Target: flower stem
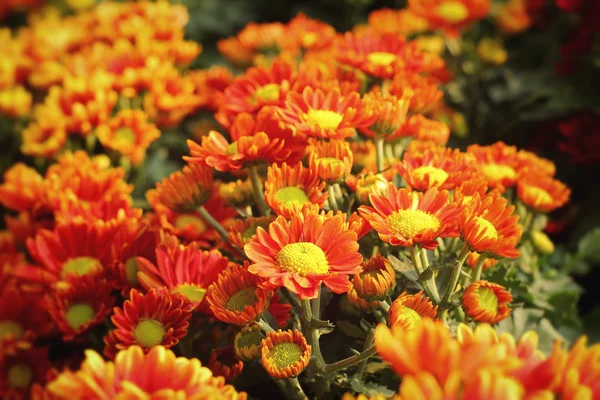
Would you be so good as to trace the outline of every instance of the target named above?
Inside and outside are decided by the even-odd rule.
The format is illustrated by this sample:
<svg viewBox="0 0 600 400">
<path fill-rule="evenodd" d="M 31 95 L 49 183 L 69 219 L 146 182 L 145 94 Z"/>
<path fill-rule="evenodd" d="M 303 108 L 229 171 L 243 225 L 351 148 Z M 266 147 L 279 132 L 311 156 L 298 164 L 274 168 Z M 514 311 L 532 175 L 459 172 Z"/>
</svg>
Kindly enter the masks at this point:
<svg viewBox="0 0 600 400">
<path fill-rule="evenodd" d="M 428 283 L 431 287 L 432 295 L 433 293 L 433 298 L 431 298 L 435 301 L 439 301 L 440 298 L 437 286 L 435 283 L 435 279 L 432 274 L 431 278 L 429 278 L 430 283 Z M 422 263 L 423 271 L 429 269 L 429 259 L 427 254 L 427 250 L 421 248 L 420 253 Z"/>
<path fill-rule="evenodd" d="M 326 364 L 321 353 L 320 348 L 319 338 L 320 334 L 318 330 L 312 322 L 313 316 L 311 301 L 306 299 L 302 299 L 301 302 L 303 315 L 305 322 L 303 325 L 303 331 L 304 335 L 309 343 L 312 347 L 312 353 L 314 354 L 316 363 L 315 362 L 315 367 L 319 369 Z"/>
<path fill-rule="evenodd" d="M 334 187 L 330 184 L 327 185 L 328 194 L 329 194 L 328 198 L 329 204 L 331 209 L 336 212 L 339 210 L 339 206 L 338 206 L 335 192 Z"/>
<path fill-rule="evenodd" d="M 272 332 L 275 330 L 262 318 L 257 321 L 256 322 L 257 325 L 266 332 Z"/>
<path fill-rule="evenodd" d="M 421 283 L 424 290 L 429 298 L 438 304 L 440 300 L 439 294 L 435 285 L 433 275 Z M 425 271 L 425 269 L 422 264 L 422 260 L 420 254 L 422 250 L 413 245 L 410 249 L 411 257 L 416 271 L 419 276 Z"/>
<path fill-rule="evenodd" d="M 200 206 L 197 210 L 201 216 L 210 226 L 216 230 L 224 241 L 229 243 L 228 233 L 223 227 L 208 211 L 204 206 Z M 234 249 L 243 257 L 245 256 L 244 252 L 235 245 L 231 244 L 232 248 Z"/>
<path fill-rule="evenodd" d="M 253 165 L 248 168 L 252 184 L 254 194 L 261 216 L 266 216 L 268 212 L 268 208 L 265 202 L 264 195 L 264 191 L 261 179 L 258 173 L 257 165 Z"/>
<path fill-rule="evenodd" d="M 380 301 L 379 304 L 379 306 L 383 312 L 385 312 L 386 316 L 389 311 L 390 305 L 385 301 Z"/>
<path fill-rule="evenodd" d="M 451 274 L 448 286 L 447 286 L 442 299 L 440 303 L 440 310 L 445 311 L 445 307 L 449 301 L 456 288 L 460 275 L 463 264 L 467 257 L 469 253 L 469 246 L 465 243 L 463 247 L 452 268 Z"/>
<path fill-rule="evenodd" d="M 324 365 L 321 369 L 323 373 L 330 373 L 356 365 L 366 360 L 371 357 L 377 353 L 375 346 L 371 346 L 359 354 L 355 355 L 331 364 Z"/>
<path fill-rule="evenodd" d="M 363 350 L 364 351 L 368 349 L 372 346 L 373 346 L 374 341 L 375 329 L 371 329 L 368 334 L 365 340 Z M 366 368 L 367 363 L 367 359 L 365 359 L 360 365 L 356 374 L 359 379 L 359 381 L 362 377 Z"/>
<path fill-rule="evenodd" d="M 472 281 L 474 282 L 480 280 L 484 262 L 487 258 L 483 255 L 480 255 L 475 267 L 472 277 Z"/>
<path fill-rule="evenodd" d="M 381 173 L 384 169 L 384 140 L 383 136 L 379 135 L 377 135 L 375 139 L 376 151 L 376 157 L 377 173 Z"/>
</svg>

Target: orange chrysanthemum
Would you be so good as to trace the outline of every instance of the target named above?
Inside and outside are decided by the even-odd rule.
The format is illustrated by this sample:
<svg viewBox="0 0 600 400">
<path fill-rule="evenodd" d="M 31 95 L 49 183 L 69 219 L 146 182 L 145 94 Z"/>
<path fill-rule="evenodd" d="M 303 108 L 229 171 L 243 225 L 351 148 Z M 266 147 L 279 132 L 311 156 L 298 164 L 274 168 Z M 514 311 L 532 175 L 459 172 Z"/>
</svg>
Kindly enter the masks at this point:
<svg viewBox="0 0 600 400">
<path fill-rule="evenodd" d="M 483 253 L 487 256 L 514 258 L 519 256 L 520 252 L 516 247 L 521 237 L 522 229 L 518 223 L 519 215 L 513 215 L 515 206 L 507 206 L 507 199 L 489 194 L 482 198 L 479 193 L 475 193 L 473 199 L 460 215 L 458 225 L 462 241 L 469 245 L 470 249 L 479 253 Z"/>
<path fill-rule="evenodd" d="M 62 333 L 64 340 L 72 340 L 77 336 L 102 322 L 111 312 L 115 299 L 111 296 L 112 286 L 110 282 L 89 276 L 81 276 L 76 278 L 70 278 L 51 293 L 46 295 L 46 302 L 48 311 Z"/>
<path fill-rule="evenodd" d="M 291 52 L 295 52 L 295 50 L 300 49 L 304 51 L 315 51 L 324 50 L 332 45 L 336 36 L 336 32 L 334 28 L 327 23 L 314 19 L 308 18 L 304 13 L 300 13 L 289 21 L 285 28 L 285 32 L 280 41 L 283 48 Z"/>
<path fill-rule="evenodd" d="M 358 93 L 354 91 L 347 95 L 342 95 L 339 89 L 335 88 L 327 91 L 307 87 L 301 92 L 288 92 L 284 105 L 276 110 L 276 117 L 299 135 L 310 136 L 323 139 L 343 139 L 354 136 L 356 129 L 368 126 L 374 121 L 374 117 L 368 108 L 364 107 Z"/>
<path fill-rule="evenodd" d="M 67 139 L 67 133 L 62 122 L 59 118 L 59 122 L 55 124 L 42 120 L 30 123 L 21 133 L 22 139 L 21 150 L 23 154 L 34 157 L 52 158 L 58 154 L 65 144 Z"/>
<path fill-rule="evenodd" d="M 363 258 L 358 252 L 357 233 L 348 229 L 344 214 L 334 215 L 330 213 L 325 215 L 307 214 L 292 214 L 290 222 L 281 216 L 269 226 L 268 231 L 259 227 L 256 234 L 244 248 L 247 256 L 253 263 L 248 270 L 264 279 L 260 286 L 273 289 L 283 286 L 295 293 L 302 299 L 314 298 L 318 296 L 320 284 L 324 283 L 329 289 L 336 293 L 344 293 L 351 289 L 352 285 L 348 279 L 348 275 L 358 273 L 362 270 L 360 264 Z"/>
<path fill-rule="evenodd" d="M 280 331 L 275 332 L 267 332 L 266 337 L 262 342 L 262 353 L 261 362 L 266 371 L 275 379 L 290 378 L 298 376 L 309 364 L 312 348 L 307 342 L 302 333 L 296 330 Z"/>
<path fill-rule="evenodd" d="M 259 23 L 249 22 L 236 36 L 244 47 L 253 51 L 265 51 L 277 46 L 278 42 L 285 33 L 285 29 L 283 24 L 279 22 L 267 23 L 257 24 Z"/>
<path fill-rule="evenodd" d="M 139 345 L 146 354 L 152 348 L 159 345 L 169 348 L 175 346 L 187 333 L 191 312 L 185 310 L 186 298 L 178 294 L 171 294 L 151 289 L 148 293 L 143 294 L 134 289 L 130 293 L 130 299 L 125 301 L 121 308 L 115 307 L 111 320 L 116 329 L 111 332 L 115 340 L 114 345 L 105 347 L 105 354 L 112 359 L 118 351 L 123 350 L 133 345 Z"/>
<path fill-rule="evenodd" d="M 409 99 L 408 109 L 415 113 L 424 113 L 436 109 L 443 97 L 443 93 L 439 88 L 440 80 L 436 77 L 404 72 L 395 74 L 389 90 L 391 94 L 400 97 Z"/>
<path fill-rule="evenodd" d="M 518 176 L 518 166 L 519 162 L 516 147 L 512 146 L 508 146 L 501 141 L 489 146 L 481 146 L 476 144 L 468 146 L 467 153 L 474 154 L 480 167 L 482 173 L 487 178 L 489 187 L 498 189 L 503 193 L 505 188 L 513 186 L 517 182 Z"/>
<path fill-rule="evenodd" d="M 483 322 L 492 324 L 501 321 L 509 316 L 512 310 L 507 306 L 512 300 L 512 296 L 503 286 L 483 280 L 474 282 L 466 288 L 463 297 L 463 305 L 467 314 L 477 322 Z"/>
<path fill-rule="evenodd" d="M 554 163 L 550 160 L 539 156 L 534 153 L 522 149 L 517 152 L 518 166 L 519 171 L 524 172 L 533 172 L 549 176 L 551 177 L 555 175 L 556 171 L 556 167 Z"/>
<path fill-rule="evenodd" d="M 257 325 L 253 325 L 242 328 L 243 329 L 235 335 L 233 348 L 237 356 L 244 361 L 249 361 L 260 358 L 261 354 L 261 344 L 265 336 L 261 328 Z"/>
<path fill-rule="evenodd" d="M 428 22 L 427 20 L 416 15 L 409 9 L 401 9 L 397 10 L 393 9 L 383 8 L 371 12 L 368 17 L 368 22 L 370 27 L 377 32 L 381 34 L 391 34 L 408 35 L 422 32 L 428 29 Z"/>
<path fill-rule="evenodd" d="M 246 244 L 250 241 L 255 234 L 258 227 L 261 227 L 266 230 L 270 224 L 275 220 L 275 216 L 267 216 L 265 217 L 250 217 L 243 220 L 239 219 L 237 220 L 230 226 L 228 238 L 231 243 L 239 248 L 243 249 Z"/>
<path fill-rule="evenodd" d="M 351 172 L 353 161 L 353 156 L 348 142 L 341 140 L 332 140 L 328 142 L 322 141 L 316 141 L 307 148 L 308 162 L 309 168 L 315 172 L 319 179 L 328 182 L 336 182 L 342 179 Z"/>
<path fill-rule="evenodd" d="M 468 256 L 467 257 L 465 265 L 466 265 L 472 268 L 475 268 L 480 260 L 480 256 L 481 258 L 483 256 L 476 252 L 469 252 Z M 482 265 L 482 270 L 484 271 L 498 264 L 498 260 L 493 258 L 485 258 Z"/>
<path fill-rule="evenodd" d="M 3 174 L 4 182 L 0 187 L 0 203 L 6 208 L 17 211 L 26 211 L 31 210 L 34 206 L 40 202 L 43 188 L 42 184 L 43 180 L 42 176 L 34 169 L 29 167 L 22 163 L 16 163 Z"/>
<path fill-rule="evenodd" d="M 508 35 L 512 35 L 524 31 L 532 25 L 532 18 L 528 11 L 528 5 L 526 1 L 522 0 L 510 0 L 503 4 L 498 11 L 496 22 L 502 32 Z"/>
<path fill-rule="evenodd" d="M 517 183 L 517 193 L 519 200 L 536 211 L 547 213 L 566 204 L 570 197 L 571 191 L 565 184 L 548 176 L 537 173 L 529 173 L 519 179 Z"/>
<path fill-rule="evenodd" d="M 225 200 L 228 205 L 242 209 L 246 207 L 254 204 L 255 200 L 251 179 L 242 180 L 238 179 L 237 181 L 227 182 L 219 182 L 218 189 L 219 196 Z"/>
<path fill-rule="evenodd" d="M 12 118 L 18 118 L 23 117 L 30 113 L 32 104 L 32 94 L 26 90 L 23 86 L 16 86 L 11 88 L 0 90 L 0 114 Z"/>
<path fill-rule="evenodd" d="M 409 96 L 404 97 L 386 96 L 382 95 L 381 92 L 373 92 L 365 95 L 363 99 L 365 106 L 372 110 L 375 119 L 371 125 L 363 127 L 359 129 L 362 134 L 368 137 L 384 136 L 386 140 L 395 140 L 403 134 L 401 129 L 405 122 L 409 104 Z"/>
<path fill-rule="evenodd" d="M 485 17 L 488 13 L 490 9 L 490 0 L 409 0 L 408 5 L 410 10 L 416 15 L 428 20 L 430 27 L 442 30 L 449 36 L 454 37 L 458 36 L 460 30 L 470 24 Z"/>
<path fill-rule="evenodd" d="M 454 150 L 448 148 L 441 150 L 426 150 L 420 153 L 414 154 L 408 151 L 404 153 L 403 161 L 397 168 L 399 173 L 413 190 L 425 191 L 432 187 L 437 187 L 442 189 L 451 190 L 461 183 L 468 179 L 477 172 L 474 165 L 475 158 L 472 155 L 463 153 L 456 149 Z"/>
<path fill-rule="evenodd" d="M 370 302 L 375 301 L 380 301 L 385 300 L 395 287 L 396 283 L 396 275 L 388 260 L 378 254 L 368 260 L 362 262 L 363 272 L 355 275 L 352 281 L 354 289 L 360 298 Z"/>
<path fill-rule="evenodd" d="M 208 166 L 193 164 L 186 166 L 180 171 L 176 171 L 156 185 L 156 194 L 161 203 L 172 210 L 183 213 L 194 211 L 208 200 L 212 189 L 213 179 L 213 170 Z"/>
<path fill-rule="evenodd" d="M 357 198 L 361 204 L 370 204 L 369 196 L 372 194 L 383 195 L 387 189 L 389 183 L 387 179 L 381 174 L 376 174 L 368 173 L 362 176 L 357 179 L 355 183 L 355 193 Z M 349 180 L 345 181 L 350 186 Z"/>
<path fill-rule="evenodd" d="M 478 176 L 474 176 L 469 179 L 464 181 L 459 185 L 455 188 L 454 193 L 453 201 L 458 205 L 462 207 L 468 205 L 472 201 L 474 193 L 478 193 L 481 198 L 485 197 L 488 187 L 488 181 L 484 177 Z"/>
<path fill-rule="evenodd" d="M 243 267 L 238 265 L 231 265 L 219 275 L 216 282 L 209 287 L 206 294 L 206 298 L 211 310 L 218 319 L 224 322 L 232 324 L 245 325 L 257 320 L 268 307 L 272 291 L 259 288 L 260 279 Z"/>
<path fill-rule="evenodd" d="M 325 187 L 325 182 L 321 182 L 317 176 L 314 170 L 303 167 L 301 163 L 291 166 L 284 162 L 280 167 L 274 164 L 268 168 L 267 177 L 265 184 L 265 198 L 266 202 L 277 214 L 289 217 L 299 212 L 304 205 L 309 204 L 315 204 L 322 208 L 328 196 L 322 191 Z"/>
<path fill-rule="evenodd" d="M 101 356 L 92 350 L 86 350 L 86 359 L 77 371 L 66 370 L 47 386 L 50 393 L 60 399 L 75 398 L 95 398 L 99 396 L 106 398 L 114 398 L 118 397 L 131 398 L 142 396 L 150 398 L 160 397 L 171 398 L 178 396 L 205 398 L 220 398 L 224 400 L 246 400 L 246 393 L 237 393 L 233 387 L 224 384 L 224 378 L 214 378 L 209 368 L 202 367 L 198 359 L 177 358 L 173 352 L 157 345 L 146 355 L 139 346 L 132 346 L 116 355 L 114 362 L 104 361 Z"/>
<path fill-rule="evenodd" d="M 144 160 L 146 150 L 150 144 L 160 137 L 160 131 L 154 124 L 147 122 L 147 116 L 143 111 L 139 110 L 124 109 L 120 111 L 111 119 L 105 124 L 99 126 L 96 130 L 96 135 L 104 147 L 114 150 L 129 158 L 134 166 L 138 165 Z"/>
<path fill-rule="evenodd" d="M 459 210 L 455 204 L 448 204 L 448 191 L 439 191 L 435 188 L 431 188 L 424 193 L 407 191 L 406 189 L 397 189 L 391 182 L 387 188 L 385 195 L 370 195 L 370 200 L 373 207 L 361 205 L 358 210 L 361 216 L 366 219 L 373 228 L 378 232 L 380 239 L 394 246 L 401 246 L 408 247 L 418 244 L 427 249 L 433 249 L 439 245 L 435 238 L 454 236 Z"/>
<path fill-rule="evenodd" d="M 419 114 L 410 116 L 402 128 L 401 136 L 410 137 L 423 142 L 432 142 L 440 145 L 444 145 L 448 142 L 450 135 L 450 130 L 447 124 L 441 121 L 429 119 Z"/>
<path fill-rule="evenodd" d="M 226 381 L 232 381 L 240 375 L 244 366 L 244 362 L 238 358 L 232 348 L 220 348 L 218 349 L 212 350 L 208 363 L 208 367 L 215 376 L 223 377 Z"/>
<path fill-rule="evenodd" d="M 188 71 L 187 75 L 196 85 L 196 91 L 205 101 L 204 107 L 211 111 L 216 111 L 222 104 L 224 100 L 224 90 L 233 82 L 233 74 L 227 67 L 216 65 L 204 70 L 194 70 Z"/>
<path fill-rule="evenodd" d="M 389 326 L 400 326 L 404 329 L 409 330 L 422 323 L 423 318 L 435 319 L 438 307 L 439 306 L 434 306 L 430 299 L 423 296 L 423 290 L 418 293 L 413 295 L 404 292 L 393 301 L 389 310 Z"/>
<path fill-rule="evenodd" d="M 237 37 L 228 37 L 217 41 L 217 50 L 230 62 L 239 67 L 244 68 L 252 64 L 253 56 L 253 50 L 245 47 Z"/>
</svg>

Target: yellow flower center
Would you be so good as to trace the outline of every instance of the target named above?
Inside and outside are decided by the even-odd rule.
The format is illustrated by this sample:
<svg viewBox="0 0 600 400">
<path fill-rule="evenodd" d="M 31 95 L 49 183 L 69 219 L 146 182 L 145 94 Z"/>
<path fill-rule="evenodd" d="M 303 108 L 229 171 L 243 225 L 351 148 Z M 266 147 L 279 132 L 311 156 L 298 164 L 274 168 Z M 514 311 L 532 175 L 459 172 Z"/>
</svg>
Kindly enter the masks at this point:
<svg viewBox="0 0 600 400">
<path fill-rule="evenodd" d="M 7 374 L 7 378 L 8 386 L 17 389 L 24 389 L 28 388 L 32 380 L 33 374 L 30 366 L 24 363 L 18 363 L 11 366 L 8 370 Z"/>
<path fill-rule="evenodd" d="M 367 55 L 367 60 L 371 63 L 377 65 L 384 66 L 388 66 L 396 60 L 397 56 L 394 54 L 387 52 L 372 52 Z"/>
<path fill-rule="evenodd" d="M 298 274 L 304 276 L 312 273 L 321 274 L 326 274 L 329 270 L 329 265 L 327 257 L 321 248 L 310 242 L 302 242 L 289 244 L 283 247 L 279 252 L 276 259 L 278 267 L 286 271 Z"/>
<path fill-rule="evenodd" d="M 498 309 L 498 299 L 496 295 L 492 289 L 482 287 L 477 290 L 479 305 L 482 308 L 486 311 L 496 313 Z"/>
<path fill-rule="evenodd" d="M 551 204 L 553 200 L 550 194 L 545 190 L 535 186 L 527 185 L 524 190 L 525 194 L 524 198 L 525 197 L 529 197 L 534 199 L 533 206 L 541 206 Z"/>
<path fill-rule="evenodd" d="M 444 19 L 450 23 L 458 23 L 464 20 L 468 17 L 469 13 L 468 8 L 462 3 L 458 1 L 448 1 L 439 5 L 437 9 L 437 15 Z"/>
<path fill-rule="evenodd" d="M 494 225 L 484 218 L 479 217 L 475 217 L 475 221 L 476 221 L 480 229 L 484 231 L 483 234 L 483 238 L 487 238 L 496 239 L 498 238 L 498 233 Z"/>
<path fill-rule="evenodd" d="M 231 156 L 232 155 L 236 155 L 238 152 L 238 142 L 237 141 L 230 143 L 226 148 L 226 154 Z"/>
<path fill-rule="evenodd" d="M 287 367 L 291 367 L 295 363 L 300 361 L 303 355 L 303 351 L 301 347 L 294 343 L 282 343 L 275 346 L 274 348 L 270 350 L 269 355 L 272 360 L 277 368 L 282 369 Z"/>
<path fill-rule="evenodd" d="M 319 37 L 317 33 L 313 32 L 307 32 L 302 35 L 302 46 L 306 48 L 310 47 L 316 43 L 318 41 Z"/>
<path fill-rule="evenodd" d="M 131 144 L 135 142 L 136 138 L 135 132 L 130 128 L 128 127 L 121 127 L 114 132 L 114 137 L 115 141 L 120 143 L 127 144 Z"/>
<path fill-rule="evenodd" d="M 231 311 L 242 312 L 246 306 L 251 306 L 255 304 L 257 300 L 255 287 L 249 287 L 241 290 L 231 296 L 226 305 L 226 308 Z"/>
<path fill-rule="evenodd" d="M 133 332 L 133 335 L 136 341 L 136 343 L 144 347 L 148 347 L 149 348 L 161 344 L 165 336 L 166 332 L 165 326 L 160 322 L 156 320 L 152 319 L 143 319 L 138 323 Z"/>
<path fill-rule="evenodd" d="M 124 265 L 125 272 L 125 276 L 128 283 L 132 286 L 139 286 L 139 282 L 137 277 L 137 273 L 139 269 L 137 265 L 136 257 L 130 257 Z"/>
<path fill-rule="evenodd" d="M 319 126 L 326 130 L 334 130 L 338 128 L 343 119 L 343 115 L 331 110 L 322 110 L 310 109 L 306 116 L 307 122 L 312 126 Z"/>
<path fill-rule="evenodd" d="M 416 179 L 420 181 L 424 181 L 426 175 L 430 176 L 429 177 L 430 186 L 440 186 L 445 183 L 449 175 L 446 171 L 432 166 L 421 166 L 423 167 L 416 168 L 413 172 Z"/>
<path fill-rule="evenodd" d="M 74 330 L 78 330 L 82 326 L 89 322 L 93 319 L 95 315 L 95 310 L 88 304 L 82 303 L 78 303 L 70 306 L 66 312 L 66 320 L 69 326 Z"/>
<path fill-rule="evenodd" d="M 194 285 L 188 284 L 180 284 L 171 289 L 171 294 L 178 293 L 182 295 L 192 302 L 198 303 L 202 301 L 206 293 L 206 289 Z"/>
<path fill-rule="evenodd" d="M 254 97 L 264 101 L 275 101 L 279 100 L 280 96 L 280 85 L 273 83 L 265 85 L 256 90 Z"/>
<path fill-rule="evenodd" d="M 198 233 L 202 233 L 206 231 L 207 227 L 203 220 L 201 218 L 191 215 L 184 214 L 179 216 L 175 218 L 174 225 L 179 229 L 184 229 L 189 226 L 193 226 L 197 231 Z"/>
<path fill-rule="evenodd" d="M 399 210 L 394 212 L 388 217 L 388 221 L 391 226 L 393 231 L 400 234 L 405 238 L 410 239 L 417 235 L 420 232 L 427 229 L 436 230 L 441 226 L 440 222 L 438 218 L 422 210 Z"/>
<path fill-rule="evenodd" d="M 297 187 L 285 187 L 280 189 L 275 192 L 274 196 L 275 200 L 286 206 L 298 205 L 299 206 L 310 202 L 309 198 L 303 190 Z"/>
<path fill-rule="evenodd" d="M 403 305 L 401 309 L 400 309 L 395 322 L 394 321 L 394 325 L 400 324 L 406 331 L 412 329 L 420 323 L 422 322 L 422 317 L 414 309 L 404 306 Z"/>
<path fill-rule="evenodd" d="M 22 325 L 15 321 L 11 320 L 4 320 L 0 322 L 0 339 L 11 336 L 16 339 L 19 339 L 23 337 L 25 331 Z"/>
<path fill-rule="evenodd" d="M 64 263 L 60 274 L 63 279 L 70 274 L 82 276 L 98 271 L 102 269 L 102 265 L 98 259 L 91 257 L 83 257 L 71 258 Z"/>
<path fill-rule="evenodd" d="M 517 175 L 515 170 L 511 167 L 507 165 L 491 163 L 489 164 L 485 164 L 481 166 L 482 171 L 485 176 L 489 180 L 493 182 L 500 182 L 505 179 L 511 180 L 516 179 Z"/>
</svg>

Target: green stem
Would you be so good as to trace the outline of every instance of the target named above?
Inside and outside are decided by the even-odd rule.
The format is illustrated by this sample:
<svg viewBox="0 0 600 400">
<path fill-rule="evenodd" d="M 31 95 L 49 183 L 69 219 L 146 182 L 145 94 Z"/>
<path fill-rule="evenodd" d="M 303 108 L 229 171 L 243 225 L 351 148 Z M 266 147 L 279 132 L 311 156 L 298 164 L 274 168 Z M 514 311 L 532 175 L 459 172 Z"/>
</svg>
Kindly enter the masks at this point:
<svg viewBox="0 0 600 400">
<path fill-rule="evenodd" d="M 444 310 L 452 295 L 455 291 L 460 275 L 461 270 L 464 262 L 469 253 L 469 246 L 465 243 L 463 247 L 452 268 L 451 274 L 448 285 L 445 290 L 444 295 L 440 303 L 440 309 Z"/>
<path fill-rule="evenodd" d="M 308 400 L 308 398 L 304 392 L 296 376 L 293 378 L 289 378 L 288 381 L 290 384 L 292 388 L 295 398 L 303 400 Z"/>
<path fill-rule="evenodd" d="M 371 346 L 359 354 L 355 355 L 331 364 L 327 364 L 322 367 L 322 372 L 326 373 L 330 373 L 356 365 L 366 360 L 371 357 L 377 353 L 375 346 Z"/>
<path fill-rule="evenodd" d="M 375 333 L 375 329 L 371 329 L 373 330 L 370 330 L 365 340 L 363 348 L 363 351 L 366 351 L 368 349 L 373 346 Z M 367 364 L 367 359 L 365 359 L 360 365 L 356 374 L 359 380 L 361 379 L 365 371 Z"/>
<path fill-rule="evenodd" d="M 437 304 L 439 303 L 439 294 L 436 287 L 434 290 L 435 283 L 432 276 L 421 283 L 422 286 L 428 297 L 432 300 Z M 411 258 L 413 262 L 416 271 L 419 276 L 425 271 L 424 266 L 423 268 L 421 257 L 419 253 L 420 249 L 413 245 L 410 249 Z"/>
<path fill-rule="evenodd" d="M 473 274 L 472 281 L 474 282 L 480 280 L 484 262 L 487 258 L 483 255 L 480 255 L 475 267 Z"/>
<path fill-rule="evenodd" d="M 311 301 L 306 299 L 302 299 L 301 302 L 302 310 L 305 322 L 303 325 L 304 335 L 309 343 L 312 347 L 312 352 L 315 357 L 316 362 L 315 367 L 319 370 L 325 363 L 323 357 L 320 350 L 319 336 L 320 336 L 318 329 L 314 327 L 313 321 L 313 315 Z"/>
<path fill-rule="evenodd" d="M 384 137 L 380 135 L 377 135 L 375 139 L 376 151 L 376 159 L 377 173 L 381 173 L 384 169 Z"/>
<path fill-rule="evenodd" d="M 382 311 L 384 311 L 386 315 L 389 311 L 390 305 L 385 301 L 380 301 L 379 303 L 379 307 L 380 307 Z"/>
<path fill-rule="evenodd" d="M 327 188 L 329 196 L 328 198 L 329 204 L 331 209 L 336 212 L 339 210 L 339 206 L 338 206 L 335 192 L 334 188 L 331 184 L 327 184 Z"/>
<path fill-rule="evenodd" d="M 203 219 L 212 227 L 216 230 L 224 241 L 229 243 L 228 233 L 223 227 L 208 211 L 204 206 L 200 206 L 197 210 Z M 245 257 L 244 252 L 236 246 L 230 243 L 231 247 L 243 257 Z"/>
<path fill-rule="evenodd" d="M 435 301 L 439 301 L 440 296 L 438 291 L 437 286 L 435 283 L 435 279 L 432 273 L 432 277 L 428 280 L 432 281 L 428 284 L 431 286 L 431 291 L 433 295 L 433 300 Z M 421 248 L 420 253 L 423 270 L 424 271 L 428 269 L 429 269 L 430 265 L 429 264 L 429 259 L 427 254 L 427 250 Z"/>
<path fill-rule="evenodd" d="M 253 165 L 248 168 L 254 194 L 261 216 L 266 216 L 268 212 L 268 208 L 265 202 L 264 195 L 264 191 L 261 179 L 258 173 L 257 165 Z"/>
<path fill-rule="evenodd" d="M 276 331 L 262 318 L 257 321 L 256 322 L 257 325 L 266 332 L 272 332 Z"/>
</svg>

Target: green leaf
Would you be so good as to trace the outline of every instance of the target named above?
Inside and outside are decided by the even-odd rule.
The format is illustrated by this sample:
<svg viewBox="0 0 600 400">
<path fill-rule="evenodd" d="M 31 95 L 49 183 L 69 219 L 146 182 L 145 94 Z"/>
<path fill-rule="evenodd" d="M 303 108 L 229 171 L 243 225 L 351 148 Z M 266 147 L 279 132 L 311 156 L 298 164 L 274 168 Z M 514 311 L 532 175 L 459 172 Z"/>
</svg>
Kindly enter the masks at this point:
<svg viewBox="0 0 600 400">
<path fill-rule="evenodd" d="M 343 333 L 347 336 L 350 337 L 364 340 L 366 337 L 366 333 L 359 327 L 346 320 L 337 321 L 337 328 Z"/>
<path fill-rule="evenodd" d="M 591 263 L 600 263 L 600 227 L 597 227 L 586 233 L 579 243 L 577 254 L 580 258 L 587 261 Z"/>
<path fill-rule="evenodd" d="M 352 389 L 357 392 L 364 394 L 368 396 L 382 395 L 386 397 L 390 397 L 394 395 L 395 391 L 390 389 L 386 387 L 373 382 L 363 382 L 353 377 L 350 382 Z"/>
</svg>

